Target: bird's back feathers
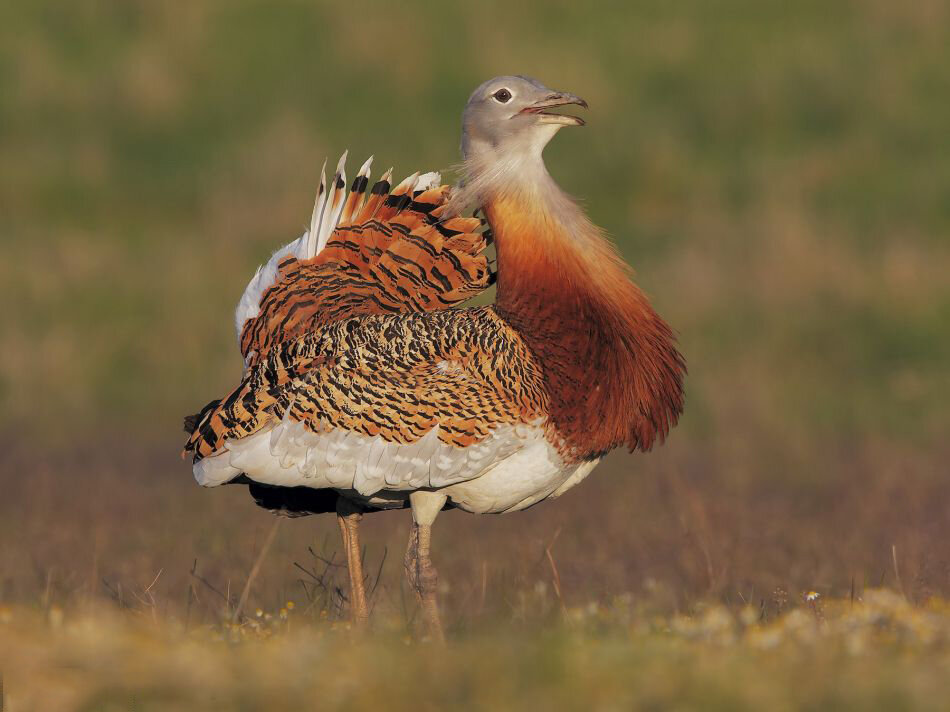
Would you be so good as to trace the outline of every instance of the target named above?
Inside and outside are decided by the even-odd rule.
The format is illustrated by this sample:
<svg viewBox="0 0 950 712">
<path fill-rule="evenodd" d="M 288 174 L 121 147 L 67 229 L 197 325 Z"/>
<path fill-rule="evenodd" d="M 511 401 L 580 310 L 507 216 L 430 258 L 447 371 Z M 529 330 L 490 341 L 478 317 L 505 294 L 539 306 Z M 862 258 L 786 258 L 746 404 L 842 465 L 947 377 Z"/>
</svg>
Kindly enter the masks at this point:
<svg viewBox="0 0 950 712">
<path fill-rule="evenodd" d="M 250 282 L 238 308 L 239 342 L 247 367 L 257 362 L 276 344 L 352 316 L 427 311 L 448 308 L 479 294 L 493 282 L 494 275 L 484 250 L 491 238 L 477 218 L 441 218 L 451 192 L 449 186 L 437 186 L 438 174 L 412 175 L 393 189 L 388 181 L 389 172 L 372 187 L 364 203 L 368 185 L 368 161 L 357 177 L 348 197 L 336 188 L 343 179 L 340 166 L 328 196 L 321 187 L 310 230 L 296 242 L 278 251 Z M 317 215 L 330 209 L 330 222 L 340 215 L 340 222 L 329 230 Z M 310 244 L 315 245 L 315 253 L 309 256 Z"/>
</svg>

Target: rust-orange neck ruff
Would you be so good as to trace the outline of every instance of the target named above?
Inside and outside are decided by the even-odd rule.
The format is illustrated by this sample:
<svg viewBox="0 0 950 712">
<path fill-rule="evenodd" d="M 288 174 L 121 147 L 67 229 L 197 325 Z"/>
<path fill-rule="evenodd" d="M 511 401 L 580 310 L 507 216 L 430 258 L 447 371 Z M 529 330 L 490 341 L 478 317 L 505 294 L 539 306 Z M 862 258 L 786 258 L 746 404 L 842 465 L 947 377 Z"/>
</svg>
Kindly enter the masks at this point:
<svg viewBox="0 0 950 712">
<path fill-rule="evenodd" d="M 682 412 L 685 366 L 670 328 L 654 311 L 645 295 L 630 279 L 631 273 L 604 236 L 553 183 L 551 197 L 539 197 L 534 190 L 487 198 L 484 207 L 495 236 L 498 256 L 497 312 L 518 331 L 540 362 L 549 394 L 552 425 L 570 459 L 593 459 L 624 443 L 631 449 L 649 450 L 656 439 L 662 440 Z"/>
</svg>

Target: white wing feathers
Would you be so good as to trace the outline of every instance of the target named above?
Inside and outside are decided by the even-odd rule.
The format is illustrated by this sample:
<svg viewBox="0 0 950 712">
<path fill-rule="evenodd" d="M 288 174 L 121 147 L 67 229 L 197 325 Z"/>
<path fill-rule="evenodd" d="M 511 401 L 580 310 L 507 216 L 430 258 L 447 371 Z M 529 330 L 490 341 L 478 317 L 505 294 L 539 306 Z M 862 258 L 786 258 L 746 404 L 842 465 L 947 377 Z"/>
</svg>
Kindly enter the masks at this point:
<svg viewBox="0 0 950 712">
<path fill-rule="evenodd" d="M 346 195 L 346 179 L 344 166 L 348 152 L 344 152 L 338 163 L 337 169 L 324 201 L 318 227 L 313 222 L 315 214 L 312 218 L 311 226 L 309 231 L 308 248 L 312 247 L 314 231 L 316 227 L 316 247 L 304 254 L 299 255 L 300 259 L 309 259 L 315 256 L 324 248 L 337 224 Z"/>
<path fill-rule="evenodd" d="M 325 173 L 326 165 L 326 159 L 321 169 L 320 180 L 317 191 L 309 227 L 304 237 L 300 242 L 300 248 L 297 256 L 301 259 L 317 254 L 317 243 L 320 223 L 326 201 L 326 177 Z"/>
</svg>

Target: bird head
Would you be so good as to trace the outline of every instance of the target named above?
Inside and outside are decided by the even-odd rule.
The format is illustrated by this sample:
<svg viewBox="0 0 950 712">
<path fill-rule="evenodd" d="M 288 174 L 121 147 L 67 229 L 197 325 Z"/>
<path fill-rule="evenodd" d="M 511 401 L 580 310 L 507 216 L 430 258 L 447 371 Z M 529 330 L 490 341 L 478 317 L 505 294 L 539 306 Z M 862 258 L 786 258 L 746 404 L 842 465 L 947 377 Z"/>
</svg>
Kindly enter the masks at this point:
<svg viewBox="0 0 950 712">
<path fill-rule="evenodd" d="M 487 154 L 540 154 L 544 147 L 562 126 L 584 126 L 584 121 L 576 116 L 554 113 L 550 110 L 567 105 L 577 105 L 587 108 L 587 101 L 573 94 L 552 90 L 536 80 L 525 76 L 501 76 L 485 82 L 471 94 L 463 114 L 462 152 L 466 160 Z"/>
</svg>

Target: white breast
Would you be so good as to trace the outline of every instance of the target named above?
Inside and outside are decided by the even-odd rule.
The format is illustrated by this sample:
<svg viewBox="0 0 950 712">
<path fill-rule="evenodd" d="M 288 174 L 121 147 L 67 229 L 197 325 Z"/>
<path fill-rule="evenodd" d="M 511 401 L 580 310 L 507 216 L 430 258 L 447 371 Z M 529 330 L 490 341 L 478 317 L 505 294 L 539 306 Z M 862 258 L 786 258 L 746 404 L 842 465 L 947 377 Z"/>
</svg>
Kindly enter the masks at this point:
<svg viewBox="0 0 950 712">
<path fill-rule="evenodd" d="M 557 497 L 584 479 L 600 460 L 578 464 L 566 464 L 552 444 L 543 439 L 521 450 L 490 468 L 478 477 L 442 489 L 460 509 L 475 513 L 503 513 L 522 510 L 545 499 Z"/>
</svg>

